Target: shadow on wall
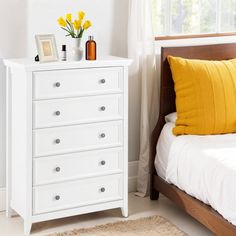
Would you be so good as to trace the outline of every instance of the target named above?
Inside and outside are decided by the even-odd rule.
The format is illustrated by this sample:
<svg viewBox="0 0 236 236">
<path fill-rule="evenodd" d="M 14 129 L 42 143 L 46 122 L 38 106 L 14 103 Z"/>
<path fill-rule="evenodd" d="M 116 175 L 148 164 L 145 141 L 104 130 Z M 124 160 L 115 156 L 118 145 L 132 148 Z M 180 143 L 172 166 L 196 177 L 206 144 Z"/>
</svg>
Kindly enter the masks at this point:
<svg viewBox="0 0 236 236">
<path fill-rule="evenodd" d="M 0 99 L 0 105 L 1 103 L 0 110 L 0 188 L 4 187 L 5 185 L 5 135 L 4 131 L 5 123 L 5 98 L 4 100 L 5 94 L 5 67 L 4 67 L 2 59 L 0 58 Z"/>
<path fill-rule="evenodd" d="M 5 186 L 5 135 L 4 131 L 5 125 L 5 68 L 2 61 L 2 58 L 10 58 L 23 57 L 27 55 L 27 0 L 8 0 L 6 1 L 1 1 L 0 14 L 0 24 L 1 32 L 5 32 L 0 36 L 0 188 Z"/>
<path fill-rule="evenodd" d="M 140 123 L 141 93 L 141 85 L 140 76 L 136 75 L 132 75 L 134 76 L 129 76 L 129 161 L 135 161 L 139 159 L 140 135 Z M 128 25 L 129 1 L 125 0 L 121 0 L 119 1 L 114 1 L 113 27 L 112 38 L 112 42 L 116 42 L 116 45 L 111 44 L 112 47 L 111 50 L 112 55 L 119 56 L 127 57 L 128 53 L 127 41 L 128 35 Z"/>
<path fill-rule="evenodd" d="M 27 0 L 9 0 L 5 1 L 1 1 L 0 14 L 0 26 L 2 33 L 0 39 L 0 58 L 18 57 L 22 57 L 26 55 L 27 45 Z"/>
<path fill-rule="evenodd" d="M 117 56 L 123 57 L 127 57 L 127 38 L 128 18 L 128 2 L 130 1 L 124 0 L 116 0 L 114 1 L 113 18 L 113 23 L 112 42 L 116 43 L 115 44 L 111 44 L 111 48 L 110 50 L 112 55 Z"/>
</svg>

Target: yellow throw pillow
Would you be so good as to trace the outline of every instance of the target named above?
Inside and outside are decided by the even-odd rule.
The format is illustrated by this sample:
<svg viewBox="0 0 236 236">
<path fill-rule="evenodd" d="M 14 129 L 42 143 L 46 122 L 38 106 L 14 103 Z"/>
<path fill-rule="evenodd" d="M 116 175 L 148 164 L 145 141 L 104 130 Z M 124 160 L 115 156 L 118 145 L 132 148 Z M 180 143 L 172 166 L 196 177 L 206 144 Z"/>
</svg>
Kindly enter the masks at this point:
<svg viewBox="0 0 236 236">
<path fill-rule="evenodd" d="M 215 134 L 232 133 L 236 132 L 236 59 L 224 61 L 191 60 L 178 57 L 168 56 L 168 60 L 172 73 L 176 95 L 176 102 L 177 118 L 176 125 L 172 132 L 176 135 L 187 134 L 205 135 L 210 134 Z"/>
</svg>

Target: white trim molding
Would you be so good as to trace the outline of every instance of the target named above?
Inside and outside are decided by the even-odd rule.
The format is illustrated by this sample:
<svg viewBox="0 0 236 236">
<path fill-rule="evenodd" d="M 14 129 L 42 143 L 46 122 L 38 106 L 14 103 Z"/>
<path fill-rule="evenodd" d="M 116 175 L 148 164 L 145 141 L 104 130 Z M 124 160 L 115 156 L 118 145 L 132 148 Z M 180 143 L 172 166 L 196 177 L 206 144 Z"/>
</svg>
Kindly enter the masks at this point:
<svg viewBox="0 0 236 236">
<path fill-rule="evenodd" d="M 6 207 L 6 189 L 4 188 L 0 188 L 0 211 L 5 211 Z"/>
<path fill-rule="evenodd" d="M 137 181 L 138 165 L 139 161 L 133 161 L 128 163 L 128 188 L 129 192 L 136 192 L 137 190 Z"/>
</svg>

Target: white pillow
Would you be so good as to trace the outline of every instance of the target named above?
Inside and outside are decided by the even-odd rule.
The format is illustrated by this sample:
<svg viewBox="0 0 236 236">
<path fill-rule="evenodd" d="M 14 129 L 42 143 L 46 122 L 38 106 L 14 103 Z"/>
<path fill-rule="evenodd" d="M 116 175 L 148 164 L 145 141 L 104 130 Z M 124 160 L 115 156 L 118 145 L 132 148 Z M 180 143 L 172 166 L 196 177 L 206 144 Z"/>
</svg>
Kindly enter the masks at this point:
<svg viewBox="0 0 236 236">
<path fill-rule="evenodd" d="M 172 112 L 174 113 L 171 113 L 165 116 L 165 119 L 166 123 L 170 122 L 171 123 L 175 123 L 177 119 L 177 112 Z"/>
</svg>

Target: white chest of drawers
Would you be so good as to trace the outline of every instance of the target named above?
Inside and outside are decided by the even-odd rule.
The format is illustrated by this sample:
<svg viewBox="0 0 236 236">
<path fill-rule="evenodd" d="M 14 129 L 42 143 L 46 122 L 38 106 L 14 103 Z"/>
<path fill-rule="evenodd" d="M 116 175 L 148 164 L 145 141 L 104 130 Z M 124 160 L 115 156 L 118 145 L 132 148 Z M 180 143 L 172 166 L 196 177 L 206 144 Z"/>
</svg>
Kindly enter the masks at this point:
<svg viewBox="0 0 236 236">
<path fill-rule="evenodd" d="M 24 234 L 29 235 L 33 223 L 75 215 L 115 208 L 121 208 L 123 216 L 128 215 L 128 123 L 128 66 L 131 60 L 113 57 L 87 62 L 60 62 L 44 64 L 35 63 L 25 59 L 5 60 L 7 68 L 7 141 L 7 214 L 10 218 L 14 211 L 24 219 Z"/>
</svg>

